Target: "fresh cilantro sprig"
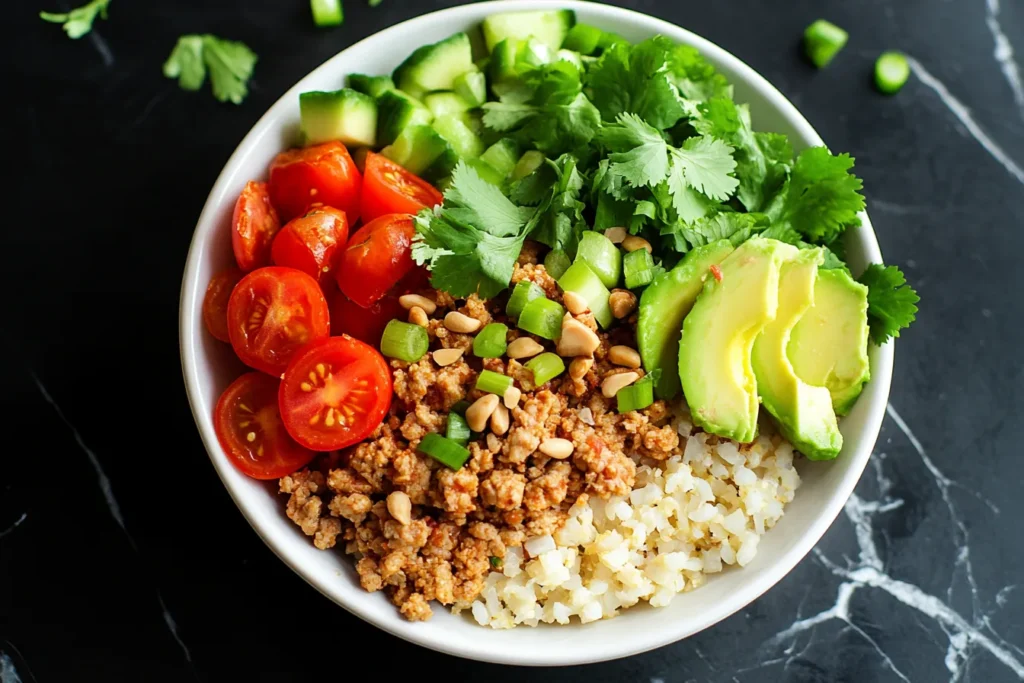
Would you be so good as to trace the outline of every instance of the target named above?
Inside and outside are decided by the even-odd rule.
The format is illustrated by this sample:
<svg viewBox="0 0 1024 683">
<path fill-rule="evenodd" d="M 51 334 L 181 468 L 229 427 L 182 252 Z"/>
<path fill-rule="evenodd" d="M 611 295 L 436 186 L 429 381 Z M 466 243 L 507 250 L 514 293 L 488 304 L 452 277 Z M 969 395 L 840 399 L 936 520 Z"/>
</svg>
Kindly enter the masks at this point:
<svg viewBox="0 0 1024 683">
<path fill-rule="evenodd" d="M 900 330 L 908 327 L 915 320 L 920 298 L 916 291 L 906 283 L 905 277 L 898 267 L 872 263 L 857 280 L 868 287 L 868 316 L 871 338 L 876 344 L 881 345 L 891 338 L 900 336 Z"/>
<path fill-rule="evenodd" d="M 536 227 L 530 234 L 530 238 L 563 252 L 571 257 L 575 255 L 581 233 L 588 228 L 583 216 L 585 205 L 579 198 L 587 179 L 578 169 L 578 161 L 573 155 L 565 154 L 555 160 L 548 160 L 533 173 L 512 185 L 509 196 L 515 203 L 537 207 Z"/>
<path fill-rule="evenodd" d="M 199 90 L 205 81 L 208 71 L 215 98 L 219 101 L 240 104 L 248 94 L 248 82 L 251 77 L 258 57 L 242 42 L 226 40 L 210 34 L 192 34 L 180 37 L 163 68 L 164 76 L 178 80 L 179 87 L 191 91 Z"/>
<path fill-rule="evenodd" d="M 65 13 L 40 12 L 39 16 L 42 20 L 53 23 L 59 23 L 63 25 L 63 29 L 70 38 L 77 39 L 89 33 L 97 16 L 103 19 L 107 19 L 107 11 L 111 0 L 93 0 L 87 4 Z"/>
<path fill-rule="evenodd" d="M 662 36 L 657 36 L 632 46 L 624 43 L 618 43 L 605 50 L 597 62 L 586 73 L 586 86 L 592 100 L 600 111 L 603 121 L 615 121 L 623 114 L 633 114 L 658 129 L 669 129 L 683 116 L 684 112 L 672 71 L 672 54 L 676 47 L 672 41 Z"/>
</svg>

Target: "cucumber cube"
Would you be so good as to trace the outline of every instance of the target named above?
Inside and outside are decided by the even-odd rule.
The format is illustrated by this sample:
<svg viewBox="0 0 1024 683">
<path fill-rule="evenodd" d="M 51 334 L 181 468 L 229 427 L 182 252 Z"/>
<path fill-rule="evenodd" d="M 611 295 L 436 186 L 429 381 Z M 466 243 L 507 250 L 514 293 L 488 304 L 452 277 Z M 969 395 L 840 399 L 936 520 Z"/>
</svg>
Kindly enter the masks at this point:
<svg viewBox="0 0 1024 683">
<path fill-rule="evenodd" d="M 339 139 L 345 145 L 361 146 L 374 146 L 376 142 L 377 116 L 377 106 L 373 99 L 362 93 L 348 88 L 331 92 L 313 91 L 300 94 L 300 107 L 301 127 L 305 143 L 311 145 Z"/>
</svg>

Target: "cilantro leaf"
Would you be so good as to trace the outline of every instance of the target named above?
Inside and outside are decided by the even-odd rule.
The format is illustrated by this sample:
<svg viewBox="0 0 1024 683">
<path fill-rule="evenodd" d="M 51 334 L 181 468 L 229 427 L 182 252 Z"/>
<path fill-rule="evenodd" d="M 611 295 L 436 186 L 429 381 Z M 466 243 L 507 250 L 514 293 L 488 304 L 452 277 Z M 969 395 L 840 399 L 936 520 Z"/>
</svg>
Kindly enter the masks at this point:
<svg viewBox="0 0 1024 683">
<path fill-rule="evenodd" d="M 685 184 L 699 191 L 708 197 L 720 201 L 725 201 L 737 189 L 738 181 L 731 174 L 735 171 L 736 163 L 732 156 L 733 148 L 719 140 L 704 136 L 687 139 L 681 148 L 671 148 L 672 168 L 670 176 L 670 187 L 673 183 L 672 178 L 676 178 L 676 186 L 685 178 Z"/>
<path fill-rule="evenodd" d="M 687 45 L 674 45 L 670 54 L 669 64 L 672 80 L 683 97 L 695 101 L 703 101 L 718 97 L 732 99 L 732 88 L 725 77 L 717 72 L 713 66 L 703 58 L 697 49 Z"/>
<path fill-rule="evenodd" d="M 417 233 L 413 242 L 412 257 L 420 265 L 429 265 L 432 286 L 458 297 L 464 297 L 474 293 L 484 299 L 493 297 L 507 287 L 526 236 L 536 224 L 536 211 L 517 207 L 503 195 L 497 187 L 481 179 L 475 170 L 460 161 L 453 172 L 451 185 L 445 193 L 442 207 L 423 211 L 416 217 Z"/>
<path fill-rule="evenodd" d="M 598 134 L 598 139 L 611 149 L 629 151 L 615 151 L 608 156 L 610 164 L 608 172 L 620 177 L 630 186 L 637 187 L 655 185 L 664 180 L 669 171 L 668 145 L 660 133 L 636 115 L 627 113 L 619 116 L 618 125 L 604 128 Z"/>
<path fill-rule="evenodd" d="M 900 336 L 900 329 L 907 328 L 915 319 L 920 299 L 916 291 L 906 283 L 905 275 L 895 266 L 884 266 L 880 264 L 871 264 L 857 280 L 868 287 L 868 315 L 871 337 L 876 344 L 881 345 L 891 338 Z"/>
<path fill-rule="evenodd" d="M 538 209 L 535 221 L 536 227 L 530 232 L 529 237 L 555 249 L 562 251 L 571 257 L 575 255 L 581 233 L 586 227 L 582 213 L 585 207 L 579 196 L 585 184 L 584 176 L 578 171 L 576 157 L 566 154 L 553 161 L 548 160 L 545 168 L 553 171 L 552 182 L 548 185 L 550 196 Z"/>
<path fill-rule="evenodd" d="M 176 79 L 183 90 L 195 91 L 202 87 L 208 70 L 214 96 L 219 101 L 240 104 L 248 94 L 247 84 L 253 72 L 257 57 L 243 42 L 225 40 L 209 34 L 201 35 L 194 34 L 181 36 L 163 67 L 165 77 Z"/>
<path fill-rule="evenodd" d="M 71 39 L 77 39 L 89 33 L 97 16 L 107 20 L 107 11 L 111 0 L 93 0 L 85 5 L 74 9 L 66 13 L 39 12 L 39 16 L 44 21 L 63 24 L 62 28 Z"/>
<path fill-rule="evenodd" d="M 656 36 L 637 44 L 617 43 L 606 49 L 598 60 L 587 70 L 586 85 L 592 99 L 605 121 L 615 121 L 621 114 L 631 113 L 658 129 L 667 129 L 676 123 L 685 113 L 678 92 L 672 81 L 669 58 L 676 45 L 664 36 Z"/>
<path fill-rule="evenodd" d="M 797 158 L 788 181 L 766 210 L 775 222 L 785 223 L 801 234 L 806 240 L 814 244 L 825 244 L 833 241 L 851 224 L 857 220 L 857 215 L 864 207 L 864 197 L 860 192 L 863 182 L 849 171 L 855 162 L 848 154 L 832 155 L 824 146 L 805 149 Z"/>
</svg>

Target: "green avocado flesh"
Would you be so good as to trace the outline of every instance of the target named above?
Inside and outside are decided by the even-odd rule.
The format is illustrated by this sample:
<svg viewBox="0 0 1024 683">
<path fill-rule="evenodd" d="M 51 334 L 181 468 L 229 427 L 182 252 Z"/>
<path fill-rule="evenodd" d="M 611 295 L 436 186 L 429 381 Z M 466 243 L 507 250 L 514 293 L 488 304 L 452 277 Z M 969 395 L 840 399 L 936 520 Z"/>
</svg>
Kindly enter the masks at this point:
<svg viewBox="0 0 1024 683">
<path fill-rule="evenodd" d="M 778 289 L 778 304 L 775 319 L 765 326 L 753 345 L 751 360 L 762 404 L 776 419 L 783 435 L 798 450 L 812 460 L 826 460 L 836 458 L 842 447 L 842 441 L 829 390 L 822 386 L 810 386 L 797 376 L 787 355 L 787 348 L 792 330 L 814 304 L 815 283 L 818 267 L 824 261 L 821 249 L 800 250 L 787 244 L 783 252 L 787 257 L 780 270 Z"/>
<path fill-rule="evenodd" d="M 679 374 L 683 391 L 695 423 L 708 432 L 743 443 L 751 442 L 756 437 L 759 406 L 757 383 L 751 364 L 751 349 L 759 334 L 776 316 L 780 267 L 785 258 L 784 244 L 775 240 L 753 238 L 744 243 L 718 265 L 720 278 L 709 277 L 684 321 L 679 348 Z"/>
<path fill-rule="evenodd" d="M 692 250 L 670 271 L 659 276 L 644 290 L 640 301 L 637 328 L 637 341 L 645 371 L 649 374 L 660 368 L 662 371 L 654 389 L 659 398 L 670 399 L 679 394 L 681 386 L 677 369 L 679 352 L 679 340 L 684 318 L 688 314 L 710 273 L 710 267 L 719 263 L 734 250 L 729 240 L 722 240 Z"/>
<path fill-rule="evenodd" d="M 841 416 L 849 413 L 870 376 L 870 367 L 867 351 L 869 332 L 867 317 L 867 287 L 853 280 L 846 271 L 839 269 L 818 270 L 814 291 L 814 306 L 807 311 L 791 332 L 787 354 L 797 376 L 807 384 L 828 388 L 835 413 Z"/>
</svg>

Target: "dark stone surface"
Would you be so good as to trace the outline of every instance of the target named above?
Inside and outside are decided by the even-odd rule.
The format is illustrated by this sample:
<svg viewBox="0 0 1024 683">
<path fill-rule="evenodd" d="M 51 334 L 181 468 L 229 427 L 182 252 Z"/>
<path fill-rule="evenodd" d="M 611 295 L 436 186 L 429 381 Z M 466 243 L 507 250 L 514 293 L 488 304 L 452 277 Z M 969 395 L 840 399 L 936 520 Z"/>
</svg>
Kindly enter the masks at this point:
<svg viewBox="0 0 1024 683">
<path fill-rule="evenodd" d="M 195 430 L 181 382 L 177 341 L 178 294 L 183 263 L 195 221 L 217 173 L 245 132 L 289 85 L 336 52 L 386 26 L 452 3 L 387 0 L 376 9 L 348 0 L 346 25 L 336 31 L 315 31 L 304 2 L 191 1 L 116 2 L 93 36 L 74 42 L 35 18 L 39 2 L 9 2 L 4 8 L 4 130 L 14 182 L 3 198 L 14 214 L 5 231 L 3 354 L 5 448 L 0 459 L 0 652 L 3 683 L 15 668 L 23 681 L 345 680 L 358 653 L 369 652 L 394 679 L 585 681 L 1009 681 L 1024 677 L 1024 555 L 1021 549 L 1022 333 L 1021 213 L 1024 208 L 1024 107 L 994 55 L 996 29 L 1024 52 L 1024 7 L 1013 1 L 947 0 L 623 2 L 677 23 L 725 47 L 760 71 L 796 103 L 833 149 L 854 154 L 886 261 L 902 265 L 924 299 L 918 323 L 898 344 L 891 413 L 856 496 L 815 550 L 786 579 L 747 609 L 691 639 L 630 659 L 591 666 L 530 672 L 457 660 L 408 645 L 369 627 L 323 598 L 279 562 L 250 529 L 214 475 Z M 241 107 L 217 104 L 208 93 L 186 94 L 160 75 L 160 66 L 179 34 L 209 32 L 246 41 L 260 56 L 251 96 Z M 826 71 L 815 72 L 798 57 L 801 29 L 820 14 L 851 30 L 850 45 Z M 869 76 L 875 55 L 887 47 L 908 51 L 945 89 L 916 76 L 894 99 L 875 94 Z M 961 101 L 974 123 L 966 126 L 948 97 Z"/>
</svg>

